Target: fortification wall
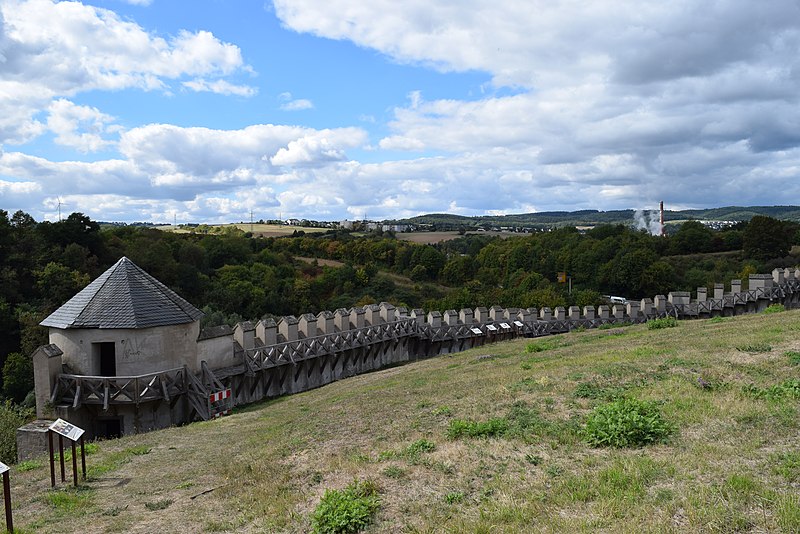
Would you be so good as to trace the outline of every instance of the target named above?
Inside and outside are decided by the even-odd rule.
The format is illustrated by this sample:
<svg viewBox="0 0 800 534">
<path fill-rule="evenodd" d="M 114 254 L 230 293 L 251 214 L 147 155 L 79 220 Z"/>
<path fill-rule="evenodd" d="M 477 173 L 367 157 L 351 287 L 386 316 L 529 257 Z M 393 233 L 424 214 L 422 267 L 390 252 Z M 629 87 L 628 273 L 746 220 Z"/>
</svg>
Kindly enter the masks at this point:
<svg viewBox="0 0 800 534">
<path fill-rule="evenodd" d="M 47 378 L 48 387 L 37 391 L 37 407 L 50 399 L 57 415 L 85 427 L 90 435 L 102 435 L 103 418 L 119 420 L 122 433 L 138 432 L 215 416 L 210 396 L 230 388 L 230 407 L 277 396 L 305 391 L 348 377 L 411 361 L 464 350 L 517 337 L 536 337 L 611 324 L 636 323 L 667 316 L 683 319 L 755 313 L 777 302 L 789 308 L 800 308 L 800 269 L 777 269 L 768 275 L 750 275 L 744 290 L 741 279 L 692 292 L 676 292 L 621 304 L 562 308 L 483 308 L 437 311 L 408 310 L 385 303 L 261 321 L 203 331 L 191 347 L 179 344 L 167 355 L 176 367 L 163 372 L 163 361 L 153 373 L 136 377 L 105 377 L 58 374 L 62 359 L 58 347 L 51 345 L 34 354 L 35 372 Z"/>
</svg>

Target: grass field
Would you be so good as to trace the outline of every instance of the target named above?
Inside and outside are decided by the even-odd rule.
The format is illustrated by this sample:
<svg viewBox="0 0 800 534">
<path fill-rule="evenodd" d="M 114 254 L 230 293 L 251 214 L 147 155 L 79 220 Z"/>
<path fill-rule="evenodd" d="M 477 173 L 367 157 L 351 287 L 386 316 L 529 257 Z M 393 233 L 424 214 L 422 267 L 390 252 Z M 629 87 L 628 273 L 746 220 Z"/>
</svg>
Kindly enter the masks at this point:
<svg viewBox="0 0 800 534">
<path fill-rule="evenodd" d="M 645 325 L 580 332 L 532 340 L 521 339 L 347 379 L 316 390 L 239 409 L 225 418 L 100 443 L 88 460 L 90 480 L 77 489 L 50 489 L 46 462 L 28 462 L 12 470 L 15 524 L 26 532 L 309 532 L 312 513 L 327 489 L 341 489 L 356 480 L 371 480 L 377 488 L 381 506 L 366 533 L 656 532 L 800 532 L 800 311 L 682 322 L 675 328 L 649 329 Z M 593 448 L 584 441 L 583 426 L 593 408 L 623 396 L 653 402 L 674 431 L 662 442 L 638 448 Z"/>
<path fill-rule="evenodd" d="M 254 236 L 275 237 L 291 235 L 296 231 L 302 231 L 306 233 L 322 233 L 331 229 L 325 228 L 305 227 L 282 225 L 250 223 L 235 223 L 237 224 L 209 225 L 210 229 L 217 229 L 221 230 L 227 227 L 234 227 L 245 232 L 252 232 Z M 193 229 L 184 227 L 168 226 L 162 226 L 158 229 L 179 233 L 191 233 Z"/>
<path fill-rule="evenodd" d="M 439 232 L 419 232 L 397 233 L 396 236 L 399 239 L 420 244 L 434 244 L 455 239 L 463 236 L 456 231 L 443 231 Z M 506 232 L 486 231 L 488 232 L 468 232 L 468 234 L 496 236 L 506 238 L 516 236 L 524 236 L 525 234 Z"/>
</svg>

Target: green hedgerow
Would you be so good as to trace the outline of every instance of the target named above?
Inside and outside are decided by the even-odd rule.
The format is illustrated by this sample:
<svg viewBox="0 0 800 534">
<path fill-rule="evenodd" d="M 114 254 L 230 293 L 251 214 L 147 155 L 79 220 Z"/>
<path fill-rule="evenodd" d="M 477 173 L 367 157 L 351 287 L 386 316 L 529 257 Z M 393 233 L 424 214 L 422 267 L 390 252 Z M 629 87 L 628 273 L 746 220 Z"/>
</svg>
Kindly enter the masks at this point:
<svg viewBox="0 0 800 534">
<path fill-rule="evenodd" d="M 313 534 L 350 534 L 357 533 L 368 525 L 381 505 L 376 484 L 370 480 L 360 481 L 355 480 L 343 490 L 326 490 L 312 517 Z"/>
<path fill-rule="evenodd" d="M 632 398 L 621 398 L 614 401 L 598 406 L 590 413 L 584 427 L 584 438 L 591 446 L 600 447 L 606 446 L 617 447 L 637 447 L 661 441 L 673 432 L 673 427 L 663 419 L 656 403 L 643 401 Z"/>
<path fill-rule="evenodd" d="M 666 317 L 647 321 L 647 325 L 648 329 L 652 330 L 657 329 L 669 328 L 678 326 L 678 321 L 675 317 Z"/>
</svg>

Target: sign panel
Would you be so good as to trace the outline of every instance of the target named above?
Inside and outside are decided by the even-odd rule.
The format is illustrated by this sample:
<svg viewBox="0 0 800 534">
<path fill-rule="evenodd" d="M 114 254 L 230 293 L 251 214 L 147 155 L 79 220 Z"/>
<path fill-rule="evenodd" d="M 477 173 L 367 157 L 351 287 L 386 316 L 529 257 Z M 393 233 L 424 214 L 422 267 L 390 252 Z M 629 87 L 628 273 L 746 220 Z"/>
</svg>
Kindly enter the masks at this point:
<svg viewBox="0 0 800 534">
<path fill-rule="evenodd" d="M 77 441 L 84 433 L 84 430 L 60 418 L 49 426 L 49 429 L 73 441 Z"/>
<path fill-rule="evenodd" d="M 0 463 L 0 474 L 2 474 L 8 472 L 10 469 L 10 467 L 5 464 L 1 462 Z"/>
<path fill-rule="evenodd" d="M 497 329 L 494 325 L 486 325 L 487 330 L 494 332 L 498 330 Z"/>
<path fill-rule="evenodd" d="M 499 325 L 504 329 L 511 329 L 511 328 L 508 324 L 504 322 Z"/>
<path fill-rule="evenodd" d="M 514 321 L 514 325 L 520 328 L 524 327 L 524 324 L 522 322 L 518 321 Z"/>
<path fill-rule="evenodd" d="M 565 272 L 558 272 L 557 275 L 557 281 L 560 283 L 566 283 L 567 279 L 567 273 Z"/>
<path fill-rule="evenodd" d="M 471 332 L 476 335 L 481 335 L 484 333 L 478 328 L 470 328 Z"/>
</svg>

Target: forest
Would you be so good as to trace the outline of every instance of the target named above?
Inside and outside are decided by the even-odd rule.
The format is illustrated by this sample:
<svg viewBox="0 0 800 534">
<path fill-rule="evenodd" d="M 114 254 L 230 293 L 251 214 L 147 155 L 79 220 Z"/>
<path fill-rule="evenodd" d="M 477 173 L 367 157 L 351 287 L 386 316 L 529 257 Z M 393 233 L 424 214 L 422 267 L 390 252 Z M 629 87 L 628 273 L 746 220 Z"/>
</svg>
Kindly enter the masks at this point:
<svg viewBox="0 0 800 534">
<path fill-rule="evenodd" d="M 800 227 L 796 223 L 760 216 L 718 232 L 696 221 L 686 222 L 670 237 L 654 236 L 626 225 L 603 225 L 582 233 L 570 227 L 505 238 L 472 233 L 432 246 L 399 240 L 391 233 L 374 232 L 360 238 L 341 230 L 310 234 L 297 231 L 293 236 L 262 238 L 232 228 L 218 234 L 181 234 L 139 226 L 104 227 L 79 212 L 59 222 L 37 222 L 26 212 L 0 213 L 0 361 L 2 368 L 2 395 L 7 401 L 31 406 L 32 372 L 30 354 L 47 340 L 47 330 L 37 324 L 124 255 L 205 312 L 203 326 L 349 307 L 383 301 L 411 308 L 441 310 L 480 306 L 533 307 L 601 304 L 607 294 L 639 299 L 678 290 L 692 290 L 775 268 L 798 265 L 799 258 L 791 253 L 793 245 L 800 243 Z M 566 272 L 572 284 L 558 283 L 558 272 Z"/>
</svg>

